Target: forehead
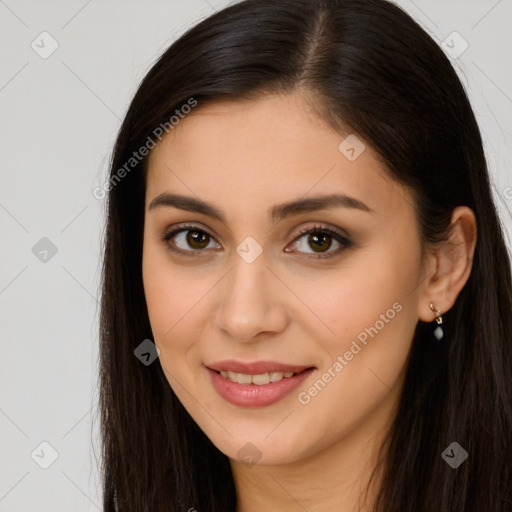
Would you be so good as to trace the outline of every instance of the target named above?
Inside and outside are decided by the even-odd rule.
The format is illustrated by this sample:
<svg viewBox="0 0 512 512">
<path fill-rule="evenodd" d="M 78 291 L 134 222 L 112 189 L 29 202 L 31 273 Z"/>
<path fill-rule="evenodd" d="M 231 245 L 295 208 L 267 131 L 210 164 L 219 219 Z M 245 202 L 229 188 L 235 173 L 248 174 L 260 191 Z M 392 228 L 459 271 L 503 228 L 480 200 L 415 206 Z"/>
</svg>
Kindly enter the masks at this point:
<svg viewBox="0 0 512 512">
<path fill-rule="evenodd" d="M 223 209 L 247 210 L 312 194 L 342 193 L 361 199 L 374 210 L 392 212 L 405 208 L 404 201 L 411 202 L 404 189 L 389 177 L 377 154 L 362 138 L 349 133 L 338 133 L 318 117 L 307 102 L 298 94 L 263 96 L 256 100 L 216 102 L 198 106 L 175 126 L 152 151 L 149 157 L 146 201 L 147 206 L 155 196 L 164 192 L 178 192 L 197 196 L 215 203 L 223 203 Z M 347 153 L 347 144 L 356 150 Z"/>
</svg>

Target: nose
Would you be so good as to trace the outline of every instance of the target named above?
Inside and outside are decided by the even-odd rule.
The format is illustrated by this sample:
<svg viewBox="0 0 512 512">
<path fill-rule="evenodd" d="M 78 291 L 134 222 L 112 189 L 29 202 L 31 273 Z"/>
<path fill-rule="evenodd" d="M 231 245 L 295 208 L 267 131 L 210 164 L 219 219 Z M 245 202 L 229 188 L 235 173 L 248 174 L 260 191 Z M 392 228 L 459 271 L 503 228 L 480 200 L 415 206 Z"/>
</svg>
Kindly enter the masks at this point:
<svg viewBox="0 0 512 512">
<path fill-rule="evenodd" d="M 283 293 L 285 293 L 283 285 L 269 267 L 263 252 L 255 261 L 248 263 L 237 254 L 234 254 L 233 267 L 226 277 L 219 285 L 220 300 L 217 311 L 216 320 L 217 327 L 235 341 L 246 343 L 256 342 L 261 339 L 260 335 L 264 333 L 268 335 L 282 332 L 289 321 L 285 306 Z"/>
</svg>

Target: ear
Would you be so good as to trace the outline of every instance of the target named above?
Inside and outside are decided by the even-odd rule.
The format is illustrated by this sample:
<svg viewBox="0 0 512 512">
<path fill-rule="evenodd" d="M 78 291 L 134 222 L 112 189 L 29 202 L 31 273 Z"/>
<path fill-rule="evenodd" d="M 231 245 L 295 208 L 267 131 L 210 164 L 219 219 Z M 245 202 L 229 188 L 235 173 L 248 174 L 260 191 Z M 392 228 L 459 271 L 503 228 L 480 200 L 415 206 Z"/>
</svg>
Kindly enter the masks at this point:
<svg viewBox="0 0 512 512">
<path fill-rule="evenodd" d="M 423 283 L 418 305 L 418 313 L 419 319 L 425 322 L 432 322 L 436 317 L 435 313 L 429 308 L 432 302 L 443 314 L 452 308 L 460 292 L 466 283 L 470 275 L 472 267 L 477 235 L 476 219 L 473 211 L 468 206 L 459 206 L 454 209 L 451 222 L 451 232 L 448 239 L 437 245 L 427 258 L 426 268 L 429 268 L 427 278 Z"/>
</svg>

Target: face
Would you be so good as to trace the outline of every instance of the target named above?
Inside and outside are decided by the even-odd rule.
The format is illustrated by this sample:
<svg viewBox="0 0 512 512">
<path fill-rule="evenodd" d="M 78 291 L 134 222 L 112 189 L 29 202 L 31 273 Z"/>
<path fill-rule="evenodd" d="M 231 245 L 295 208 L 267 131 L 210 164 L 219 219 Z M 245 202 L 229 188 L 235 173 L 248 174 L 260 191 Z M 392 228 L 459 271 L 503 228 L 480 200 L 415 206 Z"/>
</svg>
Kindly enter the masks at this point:
<svg viewBox="0 0 512 512">
<path fill-rule="evenodd" d="M 315 115 L 303 97 L 296 93 L 282 96 L 266 96 L 251 102 L 225 102 L 199 106 L 179 123 L 152 151 L 148 165 L 143 253 L 143 281 L 151 326 L 160 361 L 172 389 L 196 422 L 217 447 L 233 460 L 252 460 L 263 465 L 292 463 L 339 444 L 365 429 L 377 428 L 399 396 L 408 354 L 418 317 L 418 290 L 423 277 L 419 234 L 410 193 L 388 177 L 374 150 L 359 136 L 357 141 L 331 129 Z"/>
</svg>

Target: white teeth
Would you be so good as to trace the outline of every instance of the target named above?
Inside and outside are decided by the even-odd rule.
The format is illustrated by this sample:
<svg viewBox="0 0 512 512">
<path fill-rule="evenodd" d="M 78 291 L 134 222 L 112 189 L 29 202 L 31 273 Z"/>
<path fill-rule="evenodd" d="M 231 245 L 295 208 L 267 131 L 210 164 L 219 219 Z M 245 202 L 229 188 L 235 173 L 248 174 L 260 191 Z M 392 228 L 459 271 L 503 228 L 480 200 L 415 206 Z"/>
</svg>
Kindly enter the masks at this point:
<svg viewBox="0 0 512 512">
<path fill-rule="evenodd" d="M 249 375 L 238 373 L 236 376 L 237 382 L 240 384 L 251 384 L 252 379 L 251 375 Z M 229 376 L 229 371 L 228 374 Z"/>
<path fill-rule="evenodd" d="M 271 382 L 275 382 L 280 380 L 284 377 L 284 373 L 282 372 L 270 372 L 270 380 Z"/>
<path fill-rule="evenodd" d="M 253 384 L 259 385 L 263 385 L 271 383 L 270 382 L 270 377 L 269 373 L 265 373 L 263 374 L 253 375 L 251 380 Z"/>
<path fill-rule="evenodd" d="M 284 378 L 289 378 L 293 376 L 295 372 L 273 372 L 255 375 L 251 375 L 220 370 L 221 376 L 228 379 L 233 382 L 236 382 L 242 384 L 249 384 L 264 385 L 282 380 Z"/>
</svg>

